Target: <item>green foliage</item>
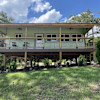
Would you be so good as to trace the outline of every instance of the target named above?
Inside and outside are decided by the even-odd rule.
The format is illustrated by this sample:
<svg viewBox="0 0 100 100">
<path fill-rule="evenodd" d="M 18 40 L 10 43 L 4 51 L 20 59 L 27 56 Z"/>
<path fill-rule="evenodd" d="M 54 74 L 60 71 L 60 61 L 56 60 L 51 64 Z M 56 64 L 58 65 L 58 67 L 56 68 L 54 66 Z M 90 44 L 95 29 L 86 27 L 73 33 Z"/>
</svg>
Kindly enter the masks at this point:
<svg viewBox="0 0 100 100">
<path fill-rule="evenodd" d="M 96 44 L 96 57 L 99 64 L 100 64 L 100 39 Z"/>
<path fill-rule="evenodd" d="M 78 15 L 72 15 L 72 13 L 69 17 L 71 18 L 68 20 L 67 19 L 67 23 L 98 23 L 100 18 L 95 18 L 93 12 L 89 10 L 91 9 L 86 9 L 86 12 L 83 12 Z"/>
<path fill-rule="evenodd" d="M 84 55 L 80 55 L 78 60 L 78 64 L 79 66 L 83 66 L 86 60 L 85 56 Z"/>
<path fill-rule="evenodd" d="M 100 36 L 99 36 L 95 38 L 95 42 L 98 42 L 100 40 Z"/>
<path fill-rule="evenodd" d="M 15 71 L 17 67 L 17 65 L 15 61 L 12 61 L 10 64 L 10 69 L 11 71 Z"/>
<path fill-rule="evenodd" d="M 44 65 L 44 66 L 48 67 L 52 62 L 52 60 L 50 60 L 47 58 L 46 58 L 43 60 L 42 61 Z"/>
<path fill-rule="evenodd" d="M 14 61 L 13 59 L 12 62 L 10 58 L 7 62 L 6 68 L 10 70 L 11 71 L 15 71 L 19 63 Z"/>
<path fill-rule="evenodd" d="M 2 11 L 0 13 L 0 23 L 11 23 L 15 20 L 11 17 L 9 17 L 6 15 L 8 14 Z"/>
</svg>

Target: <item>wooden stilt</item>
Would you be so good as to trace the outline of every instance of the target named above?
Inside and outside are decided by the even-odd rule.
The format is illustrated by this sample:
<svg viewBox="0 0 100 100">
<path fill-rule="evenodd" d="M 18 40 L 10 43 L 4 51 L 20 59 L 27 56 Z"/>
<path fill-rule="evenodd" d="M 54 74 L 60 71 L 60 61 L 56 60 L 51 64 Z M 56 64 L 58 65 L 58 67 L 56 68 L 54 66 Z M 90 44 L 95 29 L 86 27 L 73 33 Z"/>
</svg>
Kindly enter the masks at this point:
<svg viewBox="0 0 100 100">
<path fill-rule="evenodd" d="M 27 65 L 27 52 L 25 52 L 25 68 Z"/>
<path fill-rule="evenodd" d="M 76 65 L 78 65 L 77 58 L 76 56 L 75 61 L 76 59 Z"/>
<path fill-rule="evenodd" d="M 4 54 L 3 57 L 3 66 L 6 67 L 6 54 Z"/>
<path fill-rule="evenodd" d="M 97 62 L 96 61 L 96 51 L 94 51 L 93 54 L 93 61 Z"/>
<path fill-rule="evenodd" d="M 88 58 L 86 53 L 86 55 L 86 63 L 87 65 L 87 60 Z"/>
<path fill-rule="evenodd" d="M 59 54 L 60 65 L 61 65 L 62 59 L 62 51 L 60 51 Z"/>
<path fill-rule="evenodd" d="M 33 58 L 32 60 L 32 55 L 30 56 L 30 60 L 31 64 L 30 62 L 31 66 L 32 68 L 32 62 Z"/>
<path fill-rule="evenodd" d="M 78 38 L 76 36 L 76 48 L 78 48 Z"/>
</svg>

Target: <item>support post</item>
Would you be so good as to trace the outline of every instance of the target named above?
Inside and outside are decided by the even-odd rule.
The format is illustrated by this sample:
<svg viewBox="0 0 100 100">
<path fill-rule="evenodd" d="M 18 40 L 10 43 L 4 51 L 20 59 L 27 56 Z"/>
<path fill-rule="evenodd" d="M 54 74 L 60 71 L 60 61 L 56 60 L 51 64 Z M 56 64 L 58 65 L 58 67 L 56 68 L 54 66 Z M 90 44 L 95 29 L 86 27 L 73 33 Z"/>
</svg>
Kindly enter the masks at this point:
<svg viewBox="0 0 100 100">
<path fill-rule="evenodd" d="M 59 54 L 60 65 L 61 65 L 62 59 L 62 51 L 60 51 Z"/>
<path fill-rule="evenodd" d="M 44 34 L 43 36 L 43 50 L 44 48 Z"/>
<path fill-rule="evenodd" d="M 25 33 L 25 50 L 27 47 L 27 38 L 26 40 L 27 36 L 27 28 L 26 26 Z"/>
<path fill-rule="evenodd" d="M 3 57 L 3 66 L 6 67 L 6 54 L 4 54 Z"/>
<path fill-rule="evenodd" d="M 85 49 L 86 47 L 86 39 L 84 39 Z M 84 36 L 85 38 L 85 33 Z"/>
<path fill-rule="evenodd" d="M 62 46 L 61 43 L 62 45 L 61 40 L 61 32 L 62 34 L 61 30 L 61 26 L 60 29 L 60 37 L 59 35 L 60 39 L 60 50 Z"/>
<path fill-rule="evenodd" d="M 76 48 L 78 48 L 78 39 L 76 35 Z"/>
<path fill-rule="evenodd" d="M 76 59 L 76 65 L 78 65 L 77 58 L 76 56 L 75 61 Z"/>
<path fill-rule="evenodd" d="M 86 63 L 87 65 L 87 60 L 88 58 L 86 53 L 86 55 Z"/>
<path fill-rule="evenodd" d="M 10 37 L 9 39 L 9 50 L 10 48 Z"/>
<path fill-rule="evenodd" d="M 25 52 L 25 59 L 24 57 L 25 61 L 25 68 L 27 65 L 27 52 Z"/>
<path fill-rule="evenodd" d="M 97 62 L 96 61 L 96 49 L 93 53 L 93 61 Z"/>
<path fill-rule="evenodd" d="M 94 32 L 93 28 L 92 27 L 92 31 L 93 41 L 93 50 L 94 48 L 93 56 L 93 60 L 96 61 L 96 52 L 95 45 Z"/>
<path fill-rule="evenodd" d="M 30 60 L 31 64 L 30 62 L 31 66 L 32 68 L 32 62 L 33 58 L 32 60 L 32 55 L 30 56 Z"/>
</svg>

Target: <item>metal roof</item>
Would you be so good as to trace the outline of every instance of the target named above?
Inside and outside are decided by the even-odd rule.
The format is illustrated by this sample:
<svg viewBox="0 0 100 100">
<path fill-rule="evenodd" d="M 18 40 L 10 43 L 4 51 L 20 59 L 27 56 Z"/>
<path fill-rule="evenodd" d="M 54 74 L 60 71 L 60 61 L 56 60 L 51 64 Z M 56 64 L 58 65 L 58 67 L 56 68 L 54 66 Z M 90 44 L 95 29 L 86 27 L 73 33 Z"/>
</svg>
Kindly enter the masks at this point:
<svg viewBox="0 0 100 100">
<path fill-rule="evenodd" d="M 0 27 L 5 28 L 6 27 L 7 28 L 20 27 L 61 27 L 74 28 L 93 28 L 93 26 L 97 26 L 100 24 L 96 23 L 3 23 L 5 24 L 0 24 Z"/>
</svg>

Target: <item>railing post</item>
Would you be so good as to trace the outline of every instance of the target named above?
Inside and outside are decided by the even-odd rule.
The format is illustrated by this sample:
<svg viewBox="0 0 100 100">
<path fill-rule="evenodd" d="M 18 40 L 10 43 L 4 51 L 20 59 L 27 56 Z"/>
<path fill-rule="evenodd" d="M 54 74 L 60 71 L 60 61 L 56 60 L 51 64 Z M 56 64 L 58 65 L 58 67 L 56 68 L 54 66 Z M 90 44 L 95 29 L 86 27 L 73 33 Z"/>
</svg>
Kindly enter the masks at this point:
<svg viewBox="0 0 100 100">
<path fill-rule="evenodd" d="M 9 50 L 10 48 L 10 37 L 9 39 Z"/>
<path fill-rule="evenodd" d="M 43 50 L 44 48 L 44 35 L 43 37 Z"/>
<path fill-rule="evenodd" d="M 60 49 L 59 56 L 60 64 L 61 66 L 62 58 L 62 51 Z"/>
<path fill-rule="evenodd" d="M 27 49 L 27 28 L 26 26 L 25 33 L 25 49 Z"/>
<path fill-rule="evenodd" d="M 85 47 L 86 49 L 86 40 L 85 38 L 84 40 Z M 84 33 L 84 39 L 85 37 L 85 35 Z"/>
<path fill-rule="evenodd" d="M 76 35 L 76 48 L 78 48 L 78 39 Z"/>
<path fill-rule="evenodd" d="M 6 54 L 3 54 L 3 66 L 6 67 Z"/>
<path fill-rule="evenodd" d="M 25 54 L 24 56 L 25 58 L 24 57 L 25 61 L 25 68 L 27 65 L 27 52 L 25 50 Z"/>
<path fill-rule="evenodd" d="M 62 34 L 61 30 L 62 31 L 60 26 L 60 37 L 59 35 L 60 43 L 60 50 L 62 47 L 61 36 L 61 32 Z"/>
</svg>

